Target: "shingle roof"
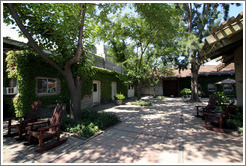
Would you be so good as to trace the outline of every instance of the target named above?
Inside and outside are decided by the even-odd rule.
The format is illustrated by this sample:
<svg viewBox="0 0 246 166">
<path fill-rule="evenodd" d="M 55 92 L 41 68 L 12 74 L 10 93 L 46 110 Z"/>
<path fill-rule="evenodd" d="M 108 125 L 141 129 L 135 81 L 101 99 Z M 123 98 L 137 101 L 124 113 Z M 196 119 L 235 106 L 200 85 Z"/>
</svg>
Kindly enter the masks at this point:
<svg viewBox="0 0 246 166">
<path fill-rule="evenodd" d="M 234 63 L 231 63 L 231 64 L 219 71 L 217 71 L 217 65 L 203 65 L 201 66 L 198 74 L 200 75 L 198 76 L 203 76 L 216 75 L 220 76 L 221 75 L 233 75 L 235 74 Z M 174 74 L 175 73 L 173 77 L 189 77 L 193 74 L 191 74 L 190 66 L 187 67 L 189 68 L 185 70 L 181 70 L 179 74 L 179 71 L 178 70 L 174 70 Z"/>
</svg>

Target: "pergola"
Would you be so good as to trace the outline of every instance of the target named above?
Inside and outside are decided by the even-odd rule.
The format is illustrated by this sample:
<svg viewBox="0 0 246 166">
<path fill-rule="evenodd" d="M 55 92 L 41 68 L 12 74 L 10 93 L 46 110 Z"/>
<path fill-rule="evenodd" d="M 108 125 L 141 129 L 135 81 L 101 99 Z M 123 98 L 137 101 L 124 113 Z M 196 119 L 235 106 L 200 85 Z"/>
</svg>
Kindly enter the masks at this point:
<svg viewBox="0 0 246 166">
<path fill-rule="evenodd" d="M 235 18 L 236 17 L 231 17 L 227 22 L 223 22 L 219 27 L 215 27 L 211 30 L 210 35 L 205 38 L 205 43 L 200 53 L 202 56 L 206 56 L 207 58 L 211 60 L 213 59 L 222 60 L 221 64 L 217 66 L 217 70 L 220 70 L 231 63 L 235 63 L 236 90 L 237 92 L 238 105 L 243 105 L 243 60 L 244 62 L 243 53 L 243 12 L 242 12 Z"/>
</svg>

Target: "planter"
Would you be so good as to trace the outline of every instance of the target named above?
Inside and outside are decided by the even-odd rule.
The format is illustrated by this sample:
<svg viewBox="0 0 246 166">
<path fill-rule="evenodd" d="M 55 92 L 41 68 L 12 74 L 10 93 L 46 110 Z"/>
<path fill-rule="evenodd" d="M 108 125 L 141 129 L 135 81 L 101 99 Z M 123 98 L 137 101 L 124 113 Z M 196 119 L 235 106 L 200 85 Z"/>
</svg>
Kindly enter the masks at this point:
<svg viewBox="0 0 246 166">
<path fill-rule="evenodd" d="M 182 98 L 184 101 L 189 100 L 191 99 L 191 95 L 183 95 Z"/>
<path fill-rule="evenodd" d="M 116 100 L 116 104 L 119 105 L 121 105 L 123 101 L 124 100 Z"/>
</svg>

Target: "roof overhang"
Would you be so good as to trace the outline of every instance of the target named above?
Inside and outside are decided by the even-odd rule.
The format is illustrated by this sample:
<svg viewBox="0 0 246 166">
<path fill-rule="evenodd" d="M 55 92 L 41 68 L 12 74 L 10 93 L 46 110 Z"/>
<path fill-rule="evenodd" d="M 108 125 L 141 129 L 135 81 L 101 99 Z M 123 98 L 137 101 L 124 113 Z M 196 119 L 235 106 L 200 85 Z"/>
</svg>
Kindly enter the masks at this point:
<svg viewBox="0 0 246 166">
<path fill-rule="evenodd" d="M 243 12 L 242 12 L 236 17 L 238 18 L 231 17 L 227 22 L 223 22 L 219 27 L 216 27 L 211 30 L 210 35 L 205 38 L 205 43 L 200 53 L 202 56 L 206 56 L 207 58 L 211 60 L 220 57 L 225 65 L 225 66 L 229 64 L 234 61 L 234 58 L 233 53 L 236 48 L 242 45 L 243 45 Z"/>
<path fill-rule="evenodd" d="M 27 44 L 22 42 L 21 42 L 11 39 L 7 38 L 3 38 L 3 43 L 6 44 L 13 46 L 18 47 L 20 48 L 25 46 Z"/>
</svg>

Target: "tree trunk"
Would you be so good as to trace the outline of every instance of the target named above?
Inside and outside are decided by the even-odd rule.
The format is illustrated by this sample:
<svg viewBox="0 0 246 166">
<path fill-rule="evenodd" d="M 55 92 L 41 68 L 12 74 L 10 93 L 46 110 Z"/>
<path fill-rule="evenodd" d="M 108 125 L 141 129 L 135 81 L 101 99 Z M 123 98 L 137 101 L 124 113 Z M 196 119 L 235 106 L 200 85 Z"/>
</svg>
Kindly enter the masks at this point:
<svg viewBox="0 0 246 166">
<path fill-rule="evenodd" d="M 192 101 L 196 102 L 199 101 L 198 90 L 198 73 L 200 66 L 194 63 L 191 63 L 191 74 L 192 72 L 191 81 L 191 89 L 192 93 L 191 100 Z"/>
<path fill-rule="evenodd" d="M 153 86 L 153 90 L 154 92 L 153 97 L 156 97 L 156 85 Z"/>
<path fill-rule="evenodd" d="M 28 45 L 37 53 L 47 62 L 58 71 L 63 74 L 67 82 L 68 88 L 69 89 L 71 102 L 70 103 L 70 113 L 72 118 L 75 119 L 81 119 L 80 113 L 81 91 L 82 81 L 80 77 L 73 78 L 73 75 L 71 70 L 71 66 L 76 63 L 80 61 L 80 58 L 83 51 L 83 40 L 82 42 L 84 31 L 84 26 L 86 10 L 87 4 L 81 4 L 80 17 L 81 17 L 80 22 L 79 32 L 78 39 L 78 45 L 77 47 L 75 56 L 66 62 L 64 69 L 60 68 L 58 64 L 50 58 L 36 42 L 23 24 L 21 18 L 20 20 L 19 15 L 17 12 L 14 8 L 14 4 L 12 3 L 5 3 L 5 5 L 9 10 L 16 23 L 28 40 Z"/>
<path fill-rule="evenodd" d="M 136 86 L 137 92 L 137 98 L 138 100 L 141 99 L 141 86 L 139 84 Z"/>
<path fill-rule="evenodd" d="M 73 76 L 71 70 L 72 69 L 68 69 L 64 71 L 64 76 L 67 82 L 68 87 L 70 95 L 70 114 L 72 119 L 80 120 L 81 118 L 81 88 L 82 82 L 80 78 L 73 78 Z"/>
</svg>

